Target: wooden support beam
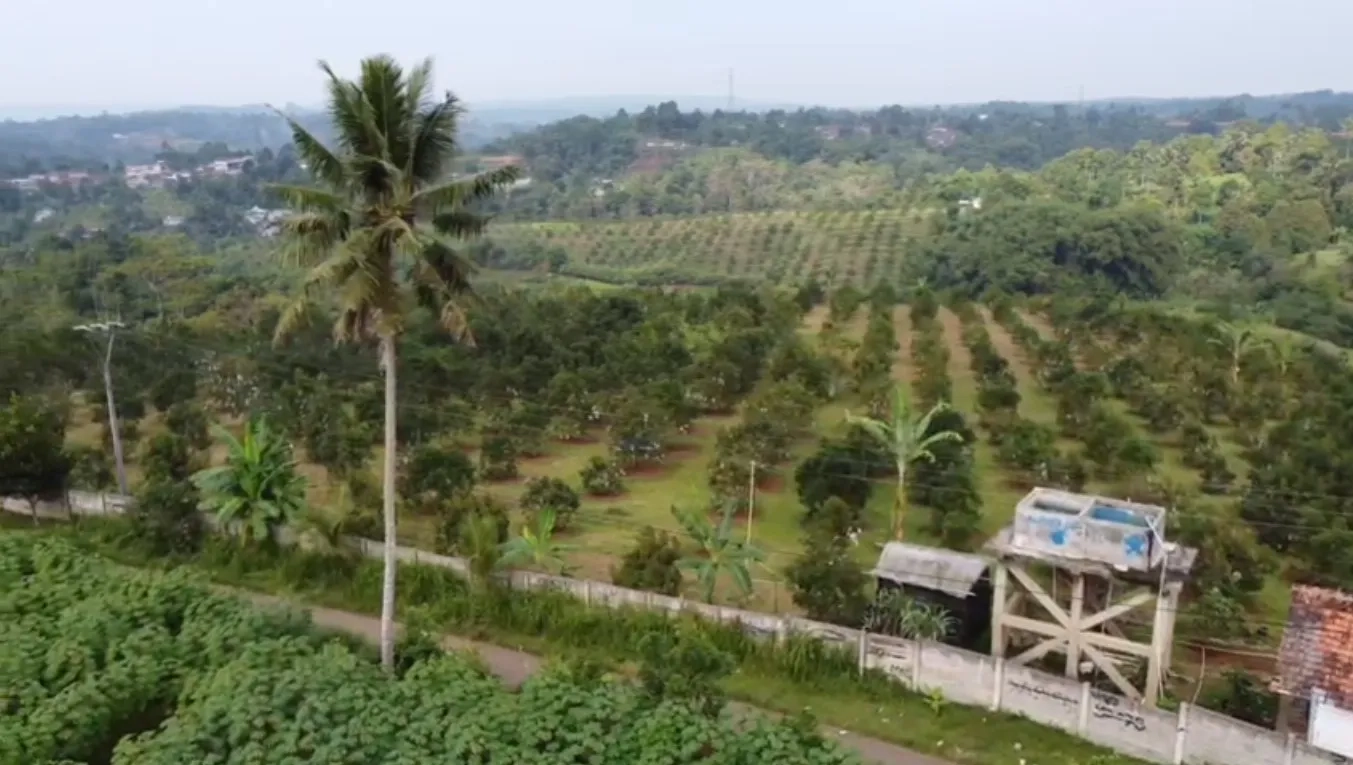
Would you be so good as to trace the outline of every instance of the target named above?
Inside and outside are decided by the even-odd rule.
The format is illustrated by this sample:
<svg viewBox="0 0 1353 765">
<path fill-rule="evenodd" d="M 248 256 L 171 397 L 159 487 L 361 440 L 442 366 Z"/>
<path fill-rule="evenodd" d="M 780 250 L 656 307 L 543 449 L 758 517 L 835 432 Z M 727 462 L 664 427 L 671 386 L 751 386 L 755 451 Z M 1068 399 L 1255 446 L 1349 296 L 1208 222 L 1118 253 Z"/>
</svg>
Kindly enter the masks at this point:
<svg viewBox="0 0 1353 765">
<path fill-rule="evenodd" d="M 1096 648 L 1086 644 L 1083 648 L 1087 657 L 1103 672 L 1126 697 L 1139 701 L 1143 696 L 1122 674 L 1111 660 Z"/>
<path fill-rule="evenodd" d="M 1064 628 L 1070 628 L 1070 620 L 1067 614 L 1045 590 L 1042 586 L 1017 564 L 1012 564 L 1008 566 L 1010 573 L 1025 590 L 1041 606 Z"/>
<path fill-rule="evenodd" d="M 1066 649 L 1066 638 L 1052 637 L 1044 640 L 1013 658 L 1008 659 L 1008 663 L 1016 665 L 1024 665 L 1037 660 L 1051 652 Z"/>
<path fill-rule="evenodd" d="M 1124 639 L 1097 633 L 1082 633 L 1082 650 L 1088 645 L 1144 658 L 1149 658 L 1151 651 L 1150 646 Z M 1049 622 L 1008 614 L 1004 619 L 1005 628 L 1030 632 L 1047 637 L 1065 637 L 1066 629 Z"/>
<path fill-rule="evenodd" d="M 1118 603 L 1113 605 L 1086 618 L 1080 622 L 1082 629 L 1088 630 L 1122 616 L 1139 607 L 1150 603 L 1156 596 L 1150 590 L 1136 592 Z"/>
</svg>

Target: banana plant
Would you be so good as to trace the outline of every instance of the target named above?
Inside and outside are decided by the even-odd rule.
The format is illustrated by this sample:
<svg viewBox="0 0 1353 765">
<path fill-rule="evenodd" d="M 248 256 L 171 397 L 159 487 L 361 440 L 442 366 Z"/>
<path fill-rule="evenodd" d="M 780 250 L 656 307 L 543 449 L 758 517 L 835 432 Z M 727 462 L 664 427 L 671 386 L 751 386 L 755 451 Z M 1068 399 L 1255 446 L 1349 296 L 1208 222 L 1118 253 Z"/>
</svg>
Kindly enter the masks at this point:
<svg viewBox="0 0 1353 765">
<path fill-rule="evenodd" d="M 705 514 L 672 508 L 672 512 L 695 548 L 678 562 L 678 567 L 693 571 L 699 584 L 705 602 L 712 603 L 719 578 L 727 574 L 743 598 L 749 596 L 753 590 L 751 568 L 765 559 L 761 550 L 739 538 L 734 528 L 734 503 L 724 503 L 720 522 L 715 526 Z"/>
</svg>

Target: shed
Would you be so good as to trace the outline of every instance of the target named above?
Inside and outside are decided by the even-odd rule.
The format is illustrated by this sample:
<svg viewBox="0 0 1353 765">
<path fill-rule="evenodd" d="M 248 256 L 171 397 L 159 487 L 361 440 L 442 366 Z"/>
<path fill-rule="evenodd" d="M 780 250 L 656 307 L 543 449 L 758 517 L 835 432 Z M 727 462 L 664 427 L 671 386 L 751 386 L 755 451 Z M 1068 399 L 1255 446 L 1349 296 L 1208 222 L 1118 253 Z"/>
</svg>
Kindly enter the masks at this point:
<svg viewBox="0 0 1353 765">
<path fill-rule="evenodd" d="M 872 573 L 880 590 L 898 588 L 920 601 L 943 607 L 958 621 L 958 630 L 944 642 L 980 650 L 990 622 L 992 590 L 988 569 L 991 563 L 984 557 L 945 549 L 899 542 L 889 542 L 884 547 Z"/>
<path fill-rule="evenodd" d="M 1279 654 L 1277 679 L 1273 689 L 1281 695 L 1279 730 L 1301 730 L 1309 717 L 1312 698 L 1320 695 L 1324 703 L 1343 710 L 1353 711 L 1353 595 L 1336 590 L 1312 586 L 1297 585 L 1292 588 L 1292 603 Z M 1344 737 L 1353 741 L 1353 730 L 1344 731 Z"/>
</svg>

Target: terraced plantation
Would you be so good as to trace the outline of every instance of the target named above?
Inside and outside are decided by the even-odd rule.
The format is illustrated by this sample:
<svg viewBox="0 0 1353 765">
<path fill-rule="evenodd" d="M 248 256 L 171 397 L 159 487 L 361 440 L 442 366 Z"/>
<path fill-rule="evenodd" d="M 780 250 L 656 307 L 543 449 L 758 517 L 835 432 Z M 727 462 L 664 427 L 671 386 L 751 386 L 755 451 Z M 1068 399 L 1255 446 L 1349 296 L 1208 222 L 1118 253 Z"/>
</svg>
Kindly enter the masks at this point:
<svg viewBox="0 0 1353 765">
<path fill-rule="evenodd" d="M 606 281 L 633 281 L 641 283 L 706 283 L 736 277 L 787 285 L 813 278 L 825 282 L 864 285 L 896 278 L 900 261 L 924 229 L 925 217 L 920 213 L 904 210 L 740 213 L 686 218 L 649 218 L 633 220 L 502 224 L 493 230 L 493 241 L 506 249 L 532 248 L 563 252 L 568 260 L 561 272 Z"/>
</svg>

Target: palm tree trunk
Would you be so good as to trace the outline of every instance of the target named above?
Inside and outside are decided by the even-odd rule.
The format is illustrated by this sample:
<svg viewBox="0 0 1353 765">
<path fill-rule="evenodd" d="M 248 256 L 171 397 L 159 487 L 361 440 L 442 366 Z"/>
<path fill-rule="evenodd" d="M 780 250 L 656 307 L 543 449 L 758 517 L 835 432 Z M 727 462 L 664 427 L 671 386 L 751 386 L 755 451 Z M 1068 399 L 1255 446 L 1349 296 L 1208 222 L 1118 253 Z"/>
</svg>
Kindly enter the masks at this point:
<svg viewBox="0 0 1353 765">
<path fill-rule="evenodd" d="M 396 338 L 393 334 L 382 339 L 381 347 L 381 362 L 384 368 L 385 386 L 383 485 L 383 512 L 384 530 L 382 600 L 380 630 L 380 652 L 382 667 L 391 672 L 394 666 L 394 623 L 397 559 L 395 553 L 397 534 L 395 482 L 397 440 L 396 431 L 397 403 L 396 369 Z"/>
</svg>

